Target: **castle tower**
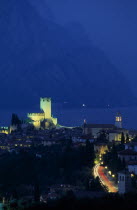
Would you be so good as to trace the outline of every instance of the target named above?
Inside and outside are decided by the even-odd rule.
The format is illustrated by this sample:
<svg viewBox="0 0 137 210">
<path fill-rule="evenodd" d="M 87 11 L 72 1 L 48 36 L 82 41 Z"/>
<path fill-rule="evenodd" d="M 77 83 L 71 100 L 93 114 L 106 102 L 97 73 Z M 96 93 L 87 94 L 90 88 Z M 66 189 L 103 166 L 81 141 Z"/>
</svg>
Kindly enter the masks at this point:
<svg viewBox="0 0 137 210">
<path fill-rule="evenodd" d="M 115 126 L 118 128 L 122 128 L 122 115 L 119 113 L 117 113 L 115 119 Z"/>
<path fill-rule="evenodd" d="M 51 118 L 51 98 L 40 98 L 40 108 L 45 114 L 45 119 L 47 119 Z"/>
</svg>

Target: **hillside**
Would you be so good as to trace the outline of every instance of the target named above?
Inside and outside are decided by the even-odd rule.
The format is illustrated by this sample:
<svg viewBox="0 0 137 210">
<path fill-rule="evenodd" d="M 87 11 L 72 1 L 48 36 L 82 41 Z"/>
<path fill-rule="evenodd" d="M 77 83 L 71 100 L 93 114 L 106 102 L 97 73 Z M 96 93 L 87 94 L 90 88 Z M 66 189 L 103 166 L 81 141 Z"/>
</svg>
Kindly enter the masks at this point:
<svg viewBox="0 0 137 210">
<path fill-rule="evenodd" d="M 80 25 L 71 24 L 63 27 L 55 23 L 54 18 L 52 20 L 52 15 L 48 9 L 47 12 L 47 18 L 43 19 L 39 14 L 34 4 L 30 4 L 29 0 L 20 1 L 16 0 L 0 0 L 0 27 L 1 31 L 0 38 L 0 81 L 1 96 L 0 107 L 2 108 L 35 106 L 41 96 L 51 96 L 55 101 L 60 102 L 68 101 L 72 105 L 78 105 L 85 103 L 91 106 L 96 106 L 103 107 L 109 104 L 112 106 L 124 106 L 134 104 L 135 100 L 125 79 L 117 69 L 111 64 L 106 56 L 98 49 L 94 47 Z"/>
</svg>

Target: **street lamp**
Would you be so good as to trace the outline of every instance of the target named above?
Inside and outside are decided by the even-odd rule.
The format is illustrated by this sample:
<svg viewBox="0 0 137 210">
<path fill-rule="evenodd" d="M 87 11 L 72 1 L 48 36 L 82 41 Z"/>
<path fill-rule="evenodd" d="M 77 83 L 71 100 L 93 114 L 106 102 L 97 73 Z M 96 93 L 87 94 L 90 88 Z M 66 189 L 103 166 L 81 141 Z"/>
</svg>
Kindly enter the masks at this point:
<svg viewBox="0 0 137 210">
<path fill-rule="evenodd" d="M 111 171 L 107 172 L 111 175 L 112 172 Z"/>
</svg>

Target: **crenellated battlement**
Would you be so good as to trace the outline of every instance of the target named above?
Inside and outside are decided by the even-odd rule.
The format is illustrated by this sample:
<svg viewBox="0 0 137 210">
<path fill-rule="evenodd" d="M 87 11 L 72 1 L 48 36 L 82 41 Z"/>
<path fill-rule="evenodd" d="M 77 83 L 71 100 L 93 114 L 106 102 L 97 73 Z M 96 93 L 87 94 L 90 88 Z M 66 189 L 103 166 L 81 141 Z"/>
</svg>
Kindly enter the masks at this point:
<svg viewBox="0 0 137 210">
<path fill-rule="evenodd" d="M 47 101 L 51 102 L 51 98 L 49 97 L 50 98 L 44 97 L 45 98 L 41 97 L 40 100 L 41 101 Z"/>
<path fill-rule="evenodd" d="M 28 117 L 37 116 L 45 116 L 45 114 L 43 113 L 28 113 Z"/>
</svg>

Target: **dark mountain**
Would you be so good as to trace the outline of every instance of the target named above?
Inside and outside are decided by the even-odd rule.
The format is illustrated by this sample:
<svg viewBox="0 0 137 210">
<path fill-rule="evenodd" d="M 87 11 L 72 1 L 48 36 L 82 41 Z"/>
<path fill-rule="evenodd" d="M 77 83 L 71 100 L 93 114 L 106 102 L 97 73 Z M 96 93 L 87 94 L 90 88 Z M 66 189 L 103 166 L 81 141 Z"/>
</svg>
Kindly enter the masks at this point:
<svg viewBox="0 0 137 210">
<path fill-rule="evenodd" d="M 125 79 L 109 61 L 105 55 L 91 44 L 82 28 L 80 24 L 71 24 L 68 26 L 62 27 L 55 23 L 49 10 L 47 10 L 47 18 L 43 19 L 39 14 L 34 4 L 30 4 L 29 0 L 20 1 L 18 0 L 0 0 L 0 7 L 0 80 L 1 96 L 0 107 L 18 107 L 35 106 L 38 102 L 40 96 L 50 96 L 56 101 L 60 102 L 67 101 L 72 105 L 78 105 L 84 103 L 88 104 L 90 106 L 98 106 L 103 107 L 109 104 L 112 106 L 124 106 L 136 103 Z"/>
</svg>

